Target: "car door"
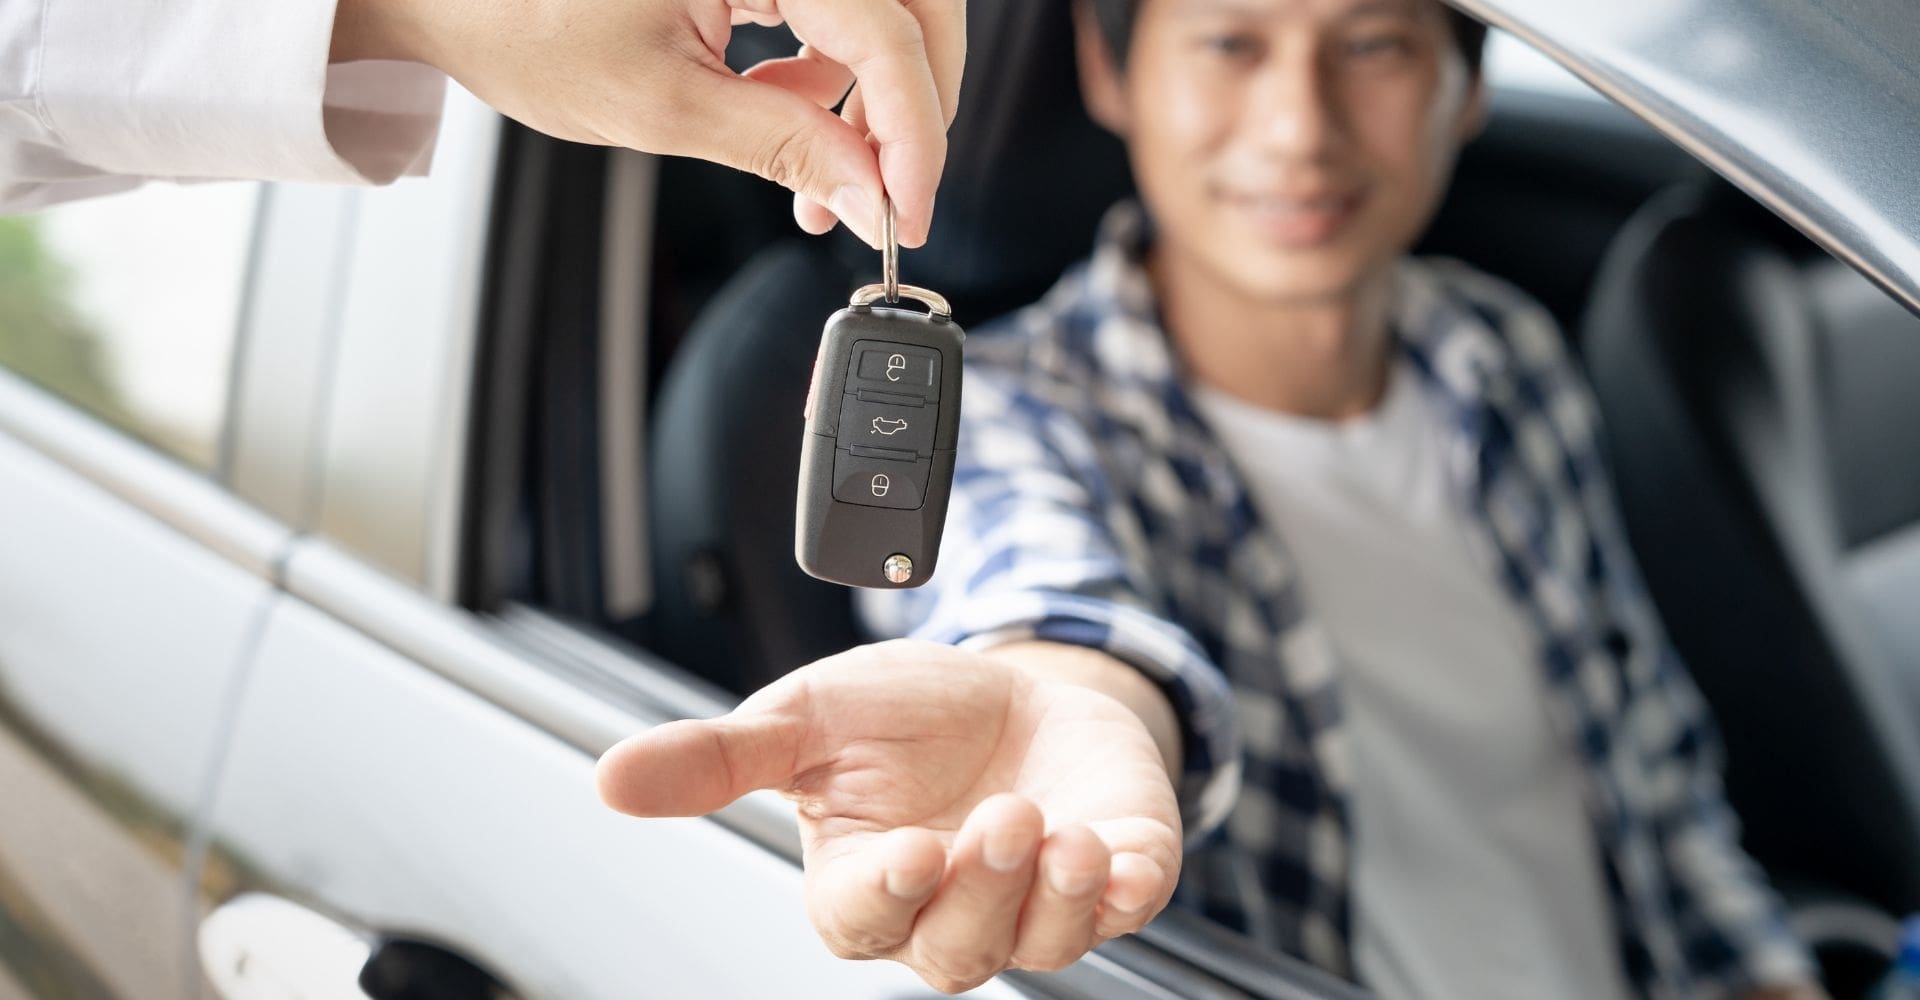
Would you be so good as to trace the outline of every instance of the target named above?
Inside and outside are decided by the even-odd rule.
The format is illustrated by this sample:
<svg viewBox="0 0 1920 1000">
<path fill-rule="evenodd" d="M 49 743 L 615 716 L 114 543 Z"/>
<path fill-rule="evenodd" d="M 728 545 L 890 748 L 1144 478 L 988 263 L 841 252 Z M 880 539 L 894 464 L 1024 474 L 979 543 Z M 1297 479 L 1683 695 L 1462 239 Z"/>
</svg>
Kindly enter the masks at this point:
<svg viewBox="0 0 1920 1000">
<path fill-rule="evenodd" d="M 688 710 L 617 693 L 568 672 L 564 655 L 454 605 L 471 374 L 496 185 L 513 174 L 495 161 L 499 121 L 471 98 L 457 94 L 450 106 L 432 181 L 350 193 L 344 276 L 327 311 L 335 318 L 321 353 L 262 344 L 250 356 L 236 395 L 243 409 L 234 448 L 236 479 L 251 500 L 283 511 L 303 533 L 284 565 L 285 592 L 263 613 L 262 641 L 238 690 L 238 722 L 210 804 L 197 950 L 222 994 L 236 996 L 276 981 L 349 996 L 368 956 L 381 971 L 368 980 L 374 995 L 402 995 L 409 980 L 470 982 L 522 996 L 767 995 L 897 996 L 925 992 L 903 968 L 835 961 L 806 926 L 797 869 L 730 821 L 631 822 L 601 807 L 590 783 L 593 757 L 616 737 Z M 329 372 L 319 401 L 274 388 L 304 366 Z M 289 473 L 280 456 L 289 435 L 312 443 L 306 469 Z M 271 276 L 283 268 L 268 252 L 259 266 Z"/>
<path fill-rule="evenodd" d="M 197 851 L 192 820 L 208 793 L 207 776 L 224 743 L 228 708 L 273 596 L 269 570 L 288 533 L 220 485 L 231 363 L 243 314 L 249 254 L 264 195 L 257 184 L 157 187 L 0 221 L 0 997 L 186 997 L 197 992 L 183 879 Z"/>
</svg>

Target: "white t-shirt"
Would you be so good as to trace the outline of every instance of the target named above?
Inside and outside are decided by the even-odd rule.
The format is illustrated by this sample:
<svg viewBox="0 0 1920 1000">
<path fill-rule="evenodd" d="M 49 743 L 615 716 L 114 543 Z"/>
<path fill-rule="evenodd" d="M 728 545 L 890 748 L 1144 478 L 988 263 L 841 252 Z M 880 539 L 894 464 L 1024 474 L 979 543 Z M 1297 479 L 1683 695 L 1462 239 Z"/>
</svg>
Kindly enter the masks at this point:
<svg viewBox="0 0 1920 1000">
<path fill-rule="evenodd" d="M 1246 478 L 1254 502 L 1288 547 L 1301 576 L 1307 607 L 1329 633 L 1340 660 L 1341 695 L 1352 755 L 1354 958 L 1360 979 L 1389 1000 L 1536 1000 L 1627 997 L 1596 845 L 1582 798 L 1582 777 L 1571 750 L 1549 728 L 1542 675 L 1523 614 L 1469 549 L 1469 523 L 1449 490 L 1438 425 L 1415 371 L 1401 361 L 1378 408 L 1354 420 L 1330 422 L 1271 412 L 1201 386 L 1195 393 L 1199 407 Z"/>
<path fill-rule="evenodd" d="M 447 79 L 435 69 L 411 63 L 374 61 L 328 66 L 336 0 L 193 0 L 189 2 L 129 2 L 125 0 L 8 0 L 0 5 L 0 211 L 20 211 L 52 202 L 124 189 L 144 178 L 196 179 L 215 178 L 360 183 L 389 181 L 404 174 L 424 174 L 438 128 Z"/>
</svg>

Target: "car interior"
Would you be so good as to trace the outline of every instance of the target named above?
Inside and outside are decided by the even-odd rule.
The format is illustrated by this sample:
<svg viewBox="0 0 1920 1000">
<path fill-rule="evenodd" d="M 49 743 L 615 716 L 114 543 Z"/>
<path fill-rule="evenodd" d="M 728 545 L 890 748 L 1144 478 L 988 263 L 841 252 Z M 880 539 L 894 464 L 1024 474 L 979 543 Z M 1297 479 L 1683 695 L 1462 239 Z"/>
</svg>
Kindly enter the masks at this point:
<svg viewBox="0 0 1920 1000">
<path fill-rule="evenodd" d="M 1790 899 L 1798 929 L 1815 943 L 1834 997 L 1858 997 L 1891 957 L 1897 917 L 1920 909 L 1920 618 L 1920 463 L 1920 320 L 1631 114 L 1599 98 L 1495 86 L 1489 127 L 1464 153 L 1448 199 L 1416 252 L 1456 256 L 1528 290 L 1556 316 L 1596 387 L 1629 535 L 1672 638 L 1716 712 L 1729 749 L 1728 787 L 1750 850 Z M 658 161 L 641 224 L 616 223 L 612 182 L 621 155 L 511 128 L 502 146 L 487 332 L 480 358 L 463 602 L 483 614 L 528 604 L 595 630 L 724 698 L 739 698 L 805 662 L 861 642 L 846 589 L 806 577 L 793 562 L 793 516 L 803 401 L 822 324 L 855 287 L 878 279 L 879 255 L 844 232 L 810 239 L 791 224 L 786 193 L 750 176 L 698 162 Z M 902 279 L 944 293 L 969 331 L 1034 299 L 1089 248 L 1101 212 L 1131 188 L 1122 148 L 1081 111 L 1066 4 L 973 0 L 968 77 L 930 243 L 902 255 Z M 610 353 L 607 316 L 621 287 L 645 289 L 642 350 Z M 784 30 L 742 28 L 728 54 L 737 67 L 794 50 Z M 1260 963 L 1224 956 L 1208 971 L 1263 996 Z M 643 401 L 637 427 L 608 419 L 608 396 L 626 385 Z M 607 441 L 629 441 L 644 458 L 637 478 L 609 469 Z M 643 512 L 644 534 L 613 539 L 630 511 Z"/>
</svg>

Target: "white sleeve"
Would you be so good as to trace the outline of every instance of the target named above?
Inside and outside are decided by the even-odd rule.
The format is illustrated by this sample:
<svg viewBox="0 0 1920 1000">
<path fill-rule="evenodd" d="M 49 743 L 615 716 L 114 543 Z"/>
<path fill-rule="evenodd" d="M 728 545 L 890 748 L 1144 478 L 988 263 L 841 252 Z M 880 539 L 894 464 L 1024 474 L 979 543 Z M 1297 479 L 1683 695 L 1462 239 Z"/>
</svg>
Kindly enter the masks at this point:
<svg viewBox="0 0 1920 1000">
<path fill-rule="evenodd" d="M 381 183 L 426 171 L 438 128 L 446 79 L 428 66 L 379 61 L 328 66 L 335 0 L 10 0 L 0 5 L 0 211 L 17 211 L 56 201 L 130 187 L 143 178 L 190 179 L 237 178 L 282 181 Z"/>
</svg>

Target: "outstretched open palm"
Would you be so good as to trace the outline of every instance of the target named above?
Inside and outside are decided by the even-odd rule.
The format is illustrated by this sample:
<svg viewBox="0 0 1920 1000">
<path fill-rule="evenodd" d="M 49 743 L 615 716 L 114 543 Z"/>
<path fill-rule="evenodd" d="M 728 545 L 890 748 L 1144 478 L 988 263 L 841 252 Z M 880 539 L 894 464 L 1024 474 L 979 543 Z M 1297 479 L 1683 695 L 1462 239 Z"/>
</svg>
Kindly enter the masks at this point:
<svg viewBox="0 0 1920 1000">
<path fill-rule="evenodd" d="M 765 688 L 722 719 L 670 723 L 630 738 L 606 753 L 598 770 L 602 797 L 616 809 L 639 816 L 684 816 L 708 813 L 755 789 L 775 788 L 797 801 L 802 824 L 809 910 L 825 942 L 843 958 L 896 958 L 946 992 L 966 990 L 1008 967 L 1050 969 L 1068 965 L 1101 939 L 1136 930 L 1164 906 L 1179 875 L 1181 832 L 1176 801 L 1161 754 L 1138 715 L 1112 697 L 1072 684 L 1038 680 L 1000 658 L 927 643 L 899 641 L 864 647 L 816 662 Z"/>
</svg>

